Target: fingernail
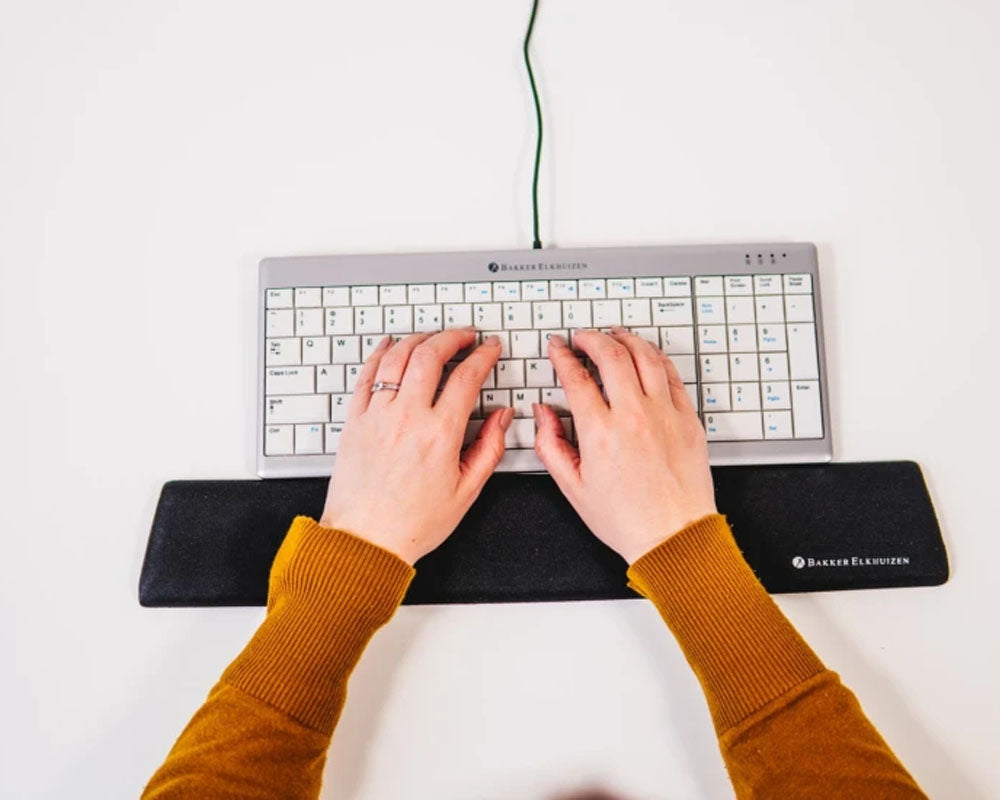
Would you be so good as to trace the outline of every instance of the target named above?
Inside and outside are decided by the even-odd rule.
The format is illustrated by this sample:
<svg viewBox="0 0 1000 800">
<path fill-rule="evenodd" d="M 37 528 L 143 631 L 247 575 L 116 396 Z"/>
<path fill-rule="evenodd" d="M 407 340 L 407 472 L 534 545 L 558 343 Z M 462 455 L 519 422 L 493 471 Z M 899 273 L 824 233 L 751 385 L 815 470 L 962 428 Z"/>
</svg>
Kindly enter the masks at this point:
<svg viewBox="0 0 1000 800">
<path fill-rule="evenodd" d="M 501 412 L 500 423 L 501 428 L 506 432 L 509 428 L 514 417 L 514 410 L 512 407 L 508 407 Z"/>
<path fill-rule="evenodd" d="M 618 325 L 615 325 L 611 327 L 612 334 L 613 333 L 619 334 L 623 333 L 627 333 L 626 329 L 622 326 Z"/>
<path fill-rule="evenodd" d="M 491 334 L 484 339 L 482 343 L 483 345 L 496 346 L 500 345 L 500 340 L 497 334 Z"/>
<path fill-rule="evenodd" d="M 376 349 L 380 349 L 384 348 L 390 344 L 392 340 L 392 335 L 387 335 L 382 338 L 378 345 Z"/>
<path fill-rule="evenodd" d="M 549 335 L 549 343 L 554 346 L 559 347 L 566 347 L 566 341 L 561 335 L 555 334 Z"/>
</svg>

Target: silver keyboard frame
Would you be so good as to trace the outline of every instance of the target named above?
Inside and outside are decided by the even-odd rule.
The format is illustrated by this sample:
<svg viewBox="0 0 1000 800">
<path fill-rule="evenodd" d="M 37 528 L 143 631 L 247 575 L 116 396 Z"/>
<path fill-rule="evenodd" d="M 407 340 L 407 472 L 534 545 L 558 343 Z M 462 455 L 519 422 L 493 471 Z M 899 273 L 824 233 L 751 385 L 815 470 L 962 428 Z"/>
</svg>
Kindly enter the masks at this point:
<svg viewBox="0 0 1000 800">
<path fill-rule="evenodd" d="M 759 243 L 751 244 L 508 250 L 413 254 L 376 254 L 264 258 L 259 265 L 257 352 L 257 470 L 260 477 L 271 478 L 330 475 L 336 455 L 264 456 L 266 289 L 272 288 L 399 283 L 430 283 L 511 280 L 665 276 L 686 276 L 785 273 L 809 273 L 812 278 L 824 438 L 801 440 L 767 440 L 709 443 L 710 462 L 715 465 L 824 462 L 832 459 L 832 443 L 821 296 L 816 247 L 810 243 Z M 546 470 L 532 450 L 508 451 L 498 469 L 502 471 L 534 472 Z"/>
</svg>

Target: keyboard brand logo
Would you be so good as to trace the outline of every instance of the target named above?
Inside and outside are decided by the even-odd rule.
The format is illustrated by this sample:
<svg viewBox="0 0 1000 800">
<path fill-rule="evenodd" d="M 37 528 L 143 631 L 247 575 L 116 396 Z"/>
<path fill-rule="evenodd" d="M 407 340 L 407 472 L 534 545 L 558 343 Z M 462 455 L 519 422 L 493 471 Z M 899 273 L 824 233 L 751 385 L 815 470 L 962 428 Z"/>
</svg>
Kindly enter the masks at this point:
<svg viewBox="0 0 1000 800">
<path fill-rule="evenodd" d="M 558 262 L 554 263 L 544 262 L 540 262 L 521 264 L 517 264 L 499 263 L 494 261 L 488 264 L 487 268 L 491 273 L 506 272 L 568 271 L 579 271 L 588 269 L 589 265 L 585 262 Z"/>
<path fill-rule="evenodd" d="M 906 556 L 888 556 L 882 557 L 856 556 L 836 558 L 818 558 L 794 556 L 791 561 L 793 567 L 797 569 L 824 567 L 865 567 L 904 566 L 910 564 L 910 558 Z"/>
</svg>

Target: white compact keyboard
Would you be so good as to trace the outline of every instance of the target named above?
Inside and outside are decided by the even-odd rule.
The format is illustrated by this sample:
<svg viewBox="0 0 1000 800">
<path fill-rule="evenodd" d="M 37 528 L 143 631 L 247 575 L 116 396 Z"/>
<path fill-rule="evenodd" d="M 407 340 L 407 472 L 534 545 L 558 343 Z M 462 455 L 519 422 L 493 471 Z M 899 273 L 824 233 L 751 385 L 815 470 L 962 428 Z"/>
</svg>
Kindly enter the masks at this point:
<svg viewBox="0 0 1000 800">
<path fill-rule="evenodd" d="M 467 438 L 472 438 L 492 408 L 510 406 L 516 410 L 500 470 L 543 471 L 533 449 L 532 402 L 548 403 L 559 413 L 570 436 L 575 434 L 565 398 L 546 356 L 546 337 L 556 332 L 571 342 L 574 329 L 623 325 L 670 353 L 702 418 L 713 464 L 826 461 L 832 457 L 816 252 L 810 243 L 507 251 L 464 253 L 273 258 L 261 261 L 259 299 L 257 464 L 262 477 L 322 476 L 331 472 L 350 396 L 363 362 L 382 338 L 473 324 L 482 336 L 497 333 L 503 345 L 502 357 L 482 389 L 480 405 L 468 423 Z"/>
</svg>

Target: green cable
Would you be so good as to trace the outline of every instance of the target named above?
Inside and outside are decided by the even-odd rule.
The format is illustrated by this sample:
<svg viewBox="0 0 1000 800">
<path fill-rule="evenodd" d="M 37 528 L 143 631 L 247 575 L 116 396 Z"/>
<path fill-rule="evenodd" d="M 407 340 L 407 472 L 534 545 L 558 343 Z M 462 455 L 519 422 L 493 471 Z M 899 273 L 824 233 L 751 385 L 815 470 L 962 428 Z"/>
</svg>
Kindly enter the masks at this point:
<svg viewBox="0 0 1000 800">
<path fill-rule="evenodd" d="M 523 47 L 523 53 L 535 106 L 537 125 L 537 136 L 532 191 L 534 249 L 541 249 L 542 245 L 539 236 L 538 189 L 540 160 L 541 154 L 543 129 L 540 103 L 529 54 L 529 46 L 538 7 L 538 0 L 534 0 Z"/>
</svg>

